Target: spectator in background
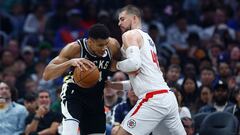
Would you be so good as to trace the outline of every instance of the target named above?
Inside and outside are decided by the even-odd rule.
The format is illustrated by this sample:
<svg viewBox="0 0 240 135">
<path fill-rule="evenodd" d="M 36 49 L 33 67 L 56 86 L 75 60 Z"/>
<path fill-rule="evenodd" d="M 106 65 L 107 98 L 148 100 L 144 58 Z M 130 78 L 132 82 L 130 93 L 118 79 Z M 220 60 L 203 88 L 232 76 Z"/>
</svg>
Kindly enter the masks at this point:
<svg viewBox="0 0 240 135">
<path fill-rule="evenodd" d="M 218 59 L 220 54 L 223 53 L 224 48 L 222 44 L 218 44 L 212 43 L 214 44 L 211 44 L 209 51 L 210 59 L 211 57 L 211 62 L 213 66 L 213 69 L 217 69 Z"/>
<path fill-rule="evenodd" d="M 37 61 L 41 61 L 46 63 L 50 62 L 50 61 L 52 58 L 52 46 L 49 42 L 43 41 L 38 44 L 39 49 L 38 47 L 38 52 Z"/>
<path fill-rule="evenodd" d="M 10 13 L 10 17 L 12 21 L 13 27 L 13 34 L 12 34 L 14 38 L 21 39 L 23 36 L 23 28 L 22 26 L 24 25 L 25 17 L 25 13 L 26 9 L 24 7 L 24 2 L 20 0 L 15 0 L 13 3 L 13 4 L 10 10 L 11 10 Z"/>
<path fill-rule="evenodd" d="M 196 101 L 195 106 L 196 104 L 196 111 L 198 112 L 200 108 L 206 105 L 208 105 L 212 103 L 212 89 L 210 87 L 206 86 L 201 86 L 199 89 L 199 93 L 200 93 L 197 98 Z"/>
<path fill-rule="evenodd" d="M 38 61 L 35 65 L 35 72 L 30 76 L 32 80 L 33 79 L 36 82 L 37 86 L 37 90 L 44 89 L 48 90 L 50 94 L 51 100 L 51 101 L 55 101 L 56 98 L 55 89 L 54 81 L 53 80 L 49 80 L 47 81 L 42 78 L 43 72 L 46 66 L 46 63 L 42 61 Z"/>
<path fill-rule="evenodd" d="M 60 86 L 56 88 L 56 100 L 52 103 L 50 109 L 54 112 L 62 114 L 61 113 L 61 100 L 60 95 L 62 90 L 62 86 L 61 88 Z"/>
<path fill-rule="evenodd" d="M 229 59 L 230 63 L 230 68 L 233 69 L 234 72 L 233 72 L 236 76 L 237 74 L 236 75 L 237 70 L 236 66 L 237 68 L 237 66 L 240 62 L 240 49 L 239 44 L 237 47 L 237 45 L 233 47 L 230 52 L 230 61 Z"/>
<path fill-rule="evenodd" d="M 20 56 L 20 45 L 18 40 L 16 39 L 9 39 L 8 43 L 6 47 L 6 49 L 7 49 L 12 52 L 12 53 L 14 57 L 14 59 L 18 59 Z"/>
<path fill-rule="evenodd" d="M 5 49 L 1 54 L 0 68 L 3 69 L 8 69 L 9 68 L 14 64 L 15 58 L 13 54 L 13 52 L 9 51 L 11 50 Z"/>
<path fill-rule="evenodd" d="M 114 73 L 111 79 L 113 82 L 122 81 L 124 81 L 128 79 L 128 77 L 124 72 L 118 71 Z M 122 101 L 125 101 L 126 99 L 126 91 L 116 91 L 119 98 L 121 98 Z"/>
<path fill-rule="evenodd" d="M 209 113 L 214 112 L 219 112 L 226 111 L 226 108 L 234 105 L 232 104 L 234 103 L 229 102 L 229 92 L 228 88 L 227 83 L 222 81 L 223 80 L 218 80 L 216 84 L 214 85 L 213 90 L 214 90 L 213 95 L 213 100 L 212 104 L 206 105 L 200 108 L 199 112 L 202 113 L 200 112 L 205 112 Z"/>
<path fill-rule="evenodd" d="M 168 70 L 166 74 L 166 81 L 169 86 L 172 87 L 176 86 L 177 82 L 180 77 L 181 69 L 182 68 L 178 65 L 172 64 L 174 65 L 170 65 L 168 68 Z"/>
<path fill-rule="evenodd" d="M 222 81 L 228 82 L 228 81 L 232 75 L 229 64 L 226 62 L 219 62 L 218 65 L 218 79 L 220 80 L 224 80 Z"/>
<path fill-rule="evenodd" d="M 2 77 L 3 81 L 4 81 L 9 84 L 7 85 L 10 85 L 10 87 L 15 87 L 16 85 L 17 80 L 14 70 L 11 68 L 7 68 L 9 69 L 5 69 L 3 72 L 3 79 Z"/>
<path fill-rule="evenodd" d="M 25 96 L 26 93 L 37 93 L 38 92 L 37 89 L 38 86 L 36 82 L 31 78 L 27 78 L 25 82 L 24 83 L 24 87 L 22 95 Z"/>
<path fill-rule="evenodd" d="M 200 72 L 200 80 L 202 84 L 201 86 L 205 86 L 212 87 L 215 79 L 215 71 L 211 68 L 213 67 L 203 67 Z"/>
<path fill-rule="evenodd" d="M 199 93 L 198 87 L 197 84 L 196 79 L 191 77 L 185 77 L 183 81 L 183 84 L 181 86 L 182 96 L 184 97 L 183 100 L 183 105 L 188 107 L 189 108 L 191 113 L 193 114 L 196 113 L 196 108 L 195 104 L 197 97 Z"/>
<path fill-rule="evenodd" d="M 181 118 L 181 120 L 187 134 L 188 135 L 194 135 L 194 131 L 195 132 L 193 119 L 192 119 L 188 117 L 183 117 L 185 118 Z"/>
<path fill-rule="evenodd" d="M 207 56 L 207 52 L 201 45 L 201 41 L 198 33 L 194 32 L 192 32 L 190 33 L 189 34 L 186 40 L 189 47 L 188 46 L 187 56 L 184 57 L 186 57 L 197 60 L 198 63 L 199 61 Z"/>
<path fill-rule="evenodd" d="M 172 25 L 172 26 L 168 28 L 167 33 L 167 41 L 178 53 L 183 54 L 188 50 L 187 38 L 191 31 L 192 32 L 200 33 L 201 29 L 197 26 L 190 26 L 187 21 L 186 16 L 184 12 L 181 12 L 177 14 L 176 19 L 176 23 Z"/>
<path fill-rule="evenodd" d="M 106 122 L 110 124 L 111 126 L 112 122 L 111 124 L 112 114 L 112 110 L 114 106 L 122 101 L 122 99 L 118 97 L 117 92 L 117 91 L 107 86 L 104 89 L 104 96 L 103 94 L 104 100 L 105 109 L 106 117 Z"/>
<path fill-rule="evenodd" d="M 182 85 L 184 78 L 187 77 L 195 78 L 197 82 L 198 88 L 201 84 L 200 81 L 198 79 L 198 73 L 197 75 L 198 71 L 197 67 L 194 63 L 194 62 L 189 60 L 189 61 L 184 64 L 183 71 L 183 76 L 176 82 L 180 85 Z"/>
<path fill-rule="evenodd" d="M 38 102 L 38 109 L 34 112 L 36 113 L 30 113 L 26 119 L 26 125 L 25 133 L 26 135 L 39 134 L 56 134 L 57 132 L 58 127 L 61 122 L 61 116 L 57 113 L 51 111 L 50 108 L 50 102 L 51 104 L 50 96 L 49 92 L 45 90 L 41 90 L 40 92 L 39 90 L 37 102 Z"/>
<path fill-rule="evenodd" d="M 46 23 L 46 27 L 45 32 L 47 40 L 51 42 L 52 44 L 54 41 L 54 36 L 55 36 L 58 29 L 67 24 L 67 18 L 66 11 L 67 9 L 63 2 L 58 2 L 56 6 L 55 11 L 54 11 L 49 15 L 47 20 Z"/>
<path fill-rule="evenodd" d="M 45 30 L 45 26 L 47 21 L 46 9 L 47 7 L 43 4 L 40 3 L 38 4 L 39 3 L 35 4 L 33 8 L 33 12 L 31 12 L 28 14 L 23 27 L 23 30 L 25 34 L 25 36 L 23 40 L 23 46 L 28 45 L 37 45 L 40 41 L 44 40 L 44 33 L 46 29 Z"/>
<path fill-rule="evenodd" d="M 34 47 L 28 46 L 24 46 L 22 49 L 22 53 L 21 55 L 24 61 L 25 62 L 27 67 L 26 68 L 26 73 L 29 75 L 33 73 L 34 73 L 35 59 L 35 52 L 33 48 Z"/>
<path fill-rule="evenodd" d="M 33 8 L 34 11 L 32 13 L 28 14 L 27 18 L 26 19 L 24 24 L 23 29 L 25 33 L 31 35 L 29 34 L 34 35 L 43 34 L 45 30 L 45 25 L 47 20 L 46 11 L 46 7 L 42 4 L 36 4 Z"/>
<path fill-rule="evenodd" d="M 181 65 L 182 61 L 180 57 L 177 53 L 173 53 L 170 57 L 169 60 L 170 58 L 168 66 L 169 65 L 173 65 L 173 64 L 177 65 Z"/>
<path fill-rule="evenodd" d="M 179 111 L 180 118 L 187 117 L 191 118 L 191 114 L 189 108 L 185 106 L 184 106 L 183 102 L 185 97 L 183 97 L 182 93 L 178 85 L 176 85 L 178 86 L 174 88 L 170 88 L 173 90 L 176 97 L 178 103 Z"/>
<path fill-rule="evenodd" d="M 26 74 L 26 63 L 21 59 L 17 59 L 14 63 L 13 68 L 14 74 L 15 72 L 16 80 L 22 80 L 20 81 L 16 81 L 16 85 L 15 86 L 18 90 L 20 100 L 22 98 L 23 100 L 24 96 L 24 84 L 27 79 L 30 76 Z"/>
<path fill-rule="evenodd" d="M 87 36 L 87 30 L 84 28 L 83 27 L 80 22 L 82 18 L 82 15 L 80 10 L 78 9 L 72 9 L 67 12 L 67 18 L 68 22 L 65 26 L 61 27 L 60 28 L 57 32 L 55 36 L 54 45 L 54 50 L 58 50 L 62 48 L 70 42 L 72 42 L 80 38 L 83 38 Z"/>
<path fill-rule="evenodd" d="M 202 34 L 201 34 L 202 39 L 207 40 L 208 40 L 213 37 L 216 38 L 218 39 L 216 40 L 221 40 L 223 42 L 224 42 L 223 40 L 230 41 L 230 39 L 235 39 L 235 31 L 226 25 L 226 24 L 228 17 L 227 11 L 226 7 L 222 7 L 224 6 L 217 8 L 216 8 L 213 16 L 212 17 L 214 20 L 214 24 L 211 26 L 203 30 Z"/>
<path fill-rule="evenodd" d="M 13 31 L 13 25 L 10 18 L 5 12 L 1 11 L 0 14 L 0 21 L 1 19 L 0 27 L 2 32 L 3 32 L 7 35 L 11 35 Z"/>
<path fill-rule="evenodd" d="M 25 107 L 15 102 L 16 100 L 16 93 L 17 91 L 5 82 L 2 82 L 1 80 L 0 85 L 0 133 L 4 135 L 18 135 L 24 132 L 25 124 L 25 118 L 27 117 L 28 113 Z"/>
<path fill-rule="evenodd" d="M 23 101 L 24 105 L 29 113 L 35 113 L 35 111 L 36 111 L 38 106 L 37 103 L 37 94 L 33 92 L 30 92 L 26 94 L 24 98 L 24 103 Z"/>
<path fill-rule="evenodd" d="M 226 108 L 226 111 L 232 113 L 235 117 L 236 115 L 236 117 L 240 123 L 240 89 L 236 90 L 238 91 L 235 91 L 234 95 L 234 99 L 235 103 L 233 106 L 230 106 Z"/>
<path fill-rule="evenodd" d="M 133 90 L 128 90 L 127 95 L 127 100 L 118 104 L 113 108 L 113 112 L 112 117 L 113 117 L 112 121 L 113 125 L 112 130 L 112 135 L 115 135 L 118 130 L 118 129 L 120 126 L 120 125 L 125 117 L 128 113 L 133 107 L 136 103 L 138 99 L 138 98 L 135 94 Z"/>
</svg>

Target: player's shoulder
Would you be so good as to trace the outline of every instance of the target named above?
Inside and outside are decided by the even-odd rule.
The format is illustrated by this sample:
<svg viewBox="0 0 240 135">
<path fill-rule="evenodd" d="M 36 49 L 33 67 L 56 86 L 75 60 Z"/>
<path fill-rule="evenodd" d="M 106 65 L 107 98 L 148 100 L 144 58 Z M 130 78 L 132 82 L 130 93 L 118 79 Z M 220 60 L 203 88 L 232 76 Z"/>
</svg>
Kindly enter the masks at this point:
<svg viewBox="0 0 240 135">
<path fill-rule="evenodd" d="M 119 41 L 118 43 L 117 39 L 110 37 L 109 40 L 108 47 L 115 47 L 119 48 L 120 46 Z"/>
<path fill-rule="evenodd" d="M 133 30 L 129 30 L 124 33 L 123 32 L 122 38 L 137 38 L 141 37 L 141 35 L 139 31 L 137 30 L 139 29 L 131 29 Z"/>
<path fill-rule="evenodd" d="M 75 42 L 68 43 L 62 50 L 60 54 L 63 54 L 61 55 L 65 56 L 73 57 L 81 52 L 80 51 L 81 48 L 77 41 L 73 41 Z"/>
</svg>

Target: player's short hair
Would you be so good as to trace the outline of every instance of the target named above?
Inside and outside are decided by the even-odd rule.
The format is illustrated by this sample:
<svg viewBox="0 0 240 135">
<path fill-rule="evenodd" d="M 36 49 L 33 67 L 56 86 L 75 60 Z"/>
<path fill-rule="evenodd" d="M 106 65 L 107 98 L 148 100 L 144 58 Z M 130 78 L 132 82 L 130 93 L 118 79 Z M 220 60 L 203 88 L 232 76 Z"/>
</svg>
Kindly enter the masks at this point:
<svg viewBox="0 0 240 135">
<path fill-rule="evenodd" d="M 141 18 L 142 14 L 141 10 L 137 7 L 133 5 L 128 5 L 124 7 L 119 10 L 119 13 L 124 12 L 122 11 L 126 11 L 128 14 L 132 14 L 135 15 L 140 18 Z"/>
<path fill-rule="evenodd" d="M 88 34 L 90 38 L 97 39 L 105 39 L 109 38 L 110 34 L 109 30 L 105 25 L 98 23 L 99 24 L 95 24 L 90 27 L 89 32 Z"/>
</svg>

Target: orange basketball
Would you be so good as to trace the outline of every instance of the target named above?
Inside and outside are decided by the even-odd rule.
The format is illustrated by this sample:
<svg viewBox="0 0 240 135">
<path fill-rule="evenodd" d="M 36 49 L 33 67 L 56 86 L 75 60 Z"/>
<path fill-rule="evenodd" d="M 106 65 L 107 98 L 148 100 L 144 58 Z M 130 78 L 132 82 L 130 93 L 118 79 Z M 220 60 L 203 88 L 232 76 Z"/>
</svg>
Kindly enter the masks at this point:
<svg viewBox="0 0 240 135">
<path fill-rule="evenodd" d="M 89 88 L 94 86 L 98 82 L 100 74 L 98 69 L 95 65 L 94 67 L 90 68 L 87 70 L 80 71 L 80 70 L 77 66 L 74 70 L 73 75 L 74 80 L 76 84 L 83 88 Z"/>
</svg>

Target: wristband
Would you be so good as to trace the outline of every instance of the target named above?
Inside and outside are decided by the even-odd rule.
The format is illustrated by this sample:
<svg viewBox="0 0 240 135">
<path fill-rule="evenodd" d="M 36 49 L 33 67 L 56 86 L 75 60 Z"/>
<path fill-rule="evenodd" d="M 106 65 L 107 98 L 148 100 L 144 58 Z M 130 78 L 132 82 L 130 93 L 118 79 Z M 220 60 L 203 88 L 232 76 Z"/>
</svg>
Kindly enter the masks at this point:
<svg viewBox="0 0 240 135">
<path fill-rule="evenodd" d="M 36 116 L 34 116 L 33 120 L 40 121 L 42 119 L 40 117 Z"/>
<path fill-rule="evenodd" d="M 132 88 L 131 85 L 130 81 L 128 80 L 124 81 L 121 82 L 123 86 L 123 90 L 127 90 L 127 91 L 131 89 Z"/>
</svg>

